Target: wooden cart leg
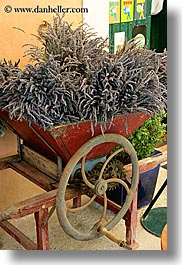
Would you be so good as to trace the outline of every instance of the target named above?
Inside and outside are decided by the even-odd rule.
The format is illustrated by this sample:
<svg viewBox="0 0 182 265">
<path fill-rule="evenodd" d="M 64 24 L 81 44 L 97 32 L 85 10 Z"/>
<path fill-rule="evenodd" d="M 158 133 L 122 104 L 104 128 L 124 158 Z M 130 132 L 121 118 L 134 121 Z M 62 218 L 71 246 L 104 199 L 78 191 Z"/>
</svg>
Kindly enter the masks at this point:
<svg viewBox="0 0 182 265">
<path fill-rule="evenodd" d="M 36 212 L 34 213 L 36 224 L 37 243 L 37 250 L 49 250 L 50 248 L 49 242 L 48 229 L 48 223 L 46 223 L 46 225 L 42 226 L 45 217 L 46 217 L 48 213 L 48 209 L 47 208 L 43 208 L 45 209 L 42 209 L 38 212 Z"/>
<path fill-rule="evenodd" d="M 133 200 L 129 210 L 127 212 L 124 217 L 126 229 L 126 240 L 129 245 L 134 249 L 138 248 L 139 244 L 136 241 L 136 237 L 137 219 L 137 191 L 136 194 Z"/>
<path fill-rule="evenodd" d="M 73 208 L 77 208 L 81 206 L 81 195 L 76 196 L 78 197 L 73 198 Z"/>
</svg>

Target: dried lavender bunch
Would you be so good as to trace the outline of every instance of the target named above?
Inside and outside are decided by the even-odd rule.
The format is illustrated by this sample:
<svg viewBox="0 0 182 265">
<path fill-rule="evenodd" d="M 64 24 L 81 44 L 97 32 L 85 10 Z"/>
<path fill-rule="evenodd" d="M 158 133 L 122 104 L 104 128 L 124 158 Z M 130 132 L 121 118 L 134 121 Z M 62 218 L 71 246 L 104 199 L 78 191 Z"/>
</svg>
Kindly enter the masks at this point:
<svg viewBox="0 0 182 265">
<path fill-rule="evenodd" d="M 122 80 L 123 80 L 123 87 L 122 89 L 125 94 L 121 93 L 123 104 L 124 109 L 128 112 L 138 111 L 142 111 L 150 113 L 151 115 L 155 113 L 160 113 L 166 108 L 167 102 L 167 82 L 160 82 L 162 81 L 161 77 L 167 77 L 167 65 L 164 66 L 164 61 L 161 60 L 163 54 L 159 54 L 154 51 L 143 48 L 138 48 L 134 45 L 134 41 L 130 41 L 127 45 L 122 55 L 117 55 L 119 56 L 124 68 Z"/>
<path fill-rule="evenodd" d="M 14 79 L 3 88 L 3 94 L 1 98 L 0 107 L 2 109 L 8 110 L 11 119 L 17 117 L 21 121 L 24 117 L 30 125 L 33 122 L 46 129 L 59 124 L 75 122 L 79 121 L 81 118 L 77 110 L 77 104 L 75 100 L 74 92 L 71 87 L 66 86 L 67 82 L 65 74 L 61 78 L 60 71 L 60 64 L 52 58 L 45 62 L 39 63 L 34 66 L 28 64 L 25 69 L 18 74 L 17 78 Z"/>
<path fill-rule="evenodd" d="M 84 119 L 93 121 L 95 125 L 100 123 L 104 131 L 109 120 L 112 124 L 113 117 L 119 114 L 126 114 L 130 112 L 139 112 L 137 111 L 148 113 L 152 115 L 156 113 L 160 113 L 166 108 L 167 100 L 166 96 L 167 94 L 167 87 L 162 84 L 158 76 L 160 65 L 160 55 L 159 55 L 153 51 L 149 51 L 145 49 L 138 49 L 132 42 L 126 46 L 124 53 L 115 55 L 115 56 L 106 54 L 102 56 L 102 58 L 97 68 L 92 76 L 91 82 L 85 79 L 83 84 L 81 86 L 81 91 L 79 101 L 79 110 L 83 113 Z"/>
<path fill-rule="evenodd" d="M 81 73 L 85 72 L 85 68 L 89 63 L 92 59 L 92 64 L 100 57 L 103 52 L 105 48 L 108 48 L 108 40 L 101 37 L 97 37 L 97 33 L 85 23 L 81 23 L 76 29 L 73 29 L 73 24 L 70 24 L 66 21 L 64 21 L 64 14 L 61 18 L 58 14 L 53 18 L 53 25 L 45 21 L 44 23 L 47 25 L 46 30 L 39 30 L 38 32 L 40 36 L 36 36 L 42 45 L 41 48 L 31 44 L 25 44 L 31 47 L 25 52 L 25 55 L 30 55 L 32 61 L 44 61 L 48 60 L 50 56 L 56 56 L 55 58 L 60 61 L 61 65 L 65 65 L 63 66 L 73 70 L 76 68 Z"/>
<path fill-rule="evenodd" d="M 9 102 L 10 99 L 11 101 L 10 97 L 8 101 L 6 100 L 7 101 L 3 101 L 4 92 L 3 91 L 4 86 L 5 86 L 15 78 L 17 78 L 16 77 L 20 71 L 19 67 L 18 67 L 20 60 L 19 60 L 13 64 L 11 60 L 10 61 L 6 61 L 6 59 L 2 60 L 4 61 L 0 61 L 0 106 L 6 104 L 6 102 Z M 13 98 L 13 95 L 12 96 Z"/>
<path fill-rule="evenodd" d="M 165 49 L 163 53 L 159 54 L 160 61 L 159 70 L 158 68 L 158 73 L 157 73 L 161 86 L 163 86 L 164 90 L 163 96 L 166 100 L 167 103 L 167 52 Z M 167 104 L 166 102 L 166 106 L 164 110 L 167 112 Z"/>
<path fill-rule="evenodd" d="M 167 102 L 167 53 L 158 54 L 145 48 L 137 48 L 134 41 L 127 42 L 124 52 L 112 55 L 105 51 L 105 43 L 96 38 L 94 39 L 92 34 L 88 34 L 89 30 L 85 32 L 83 26 L 78 27 L 78 29 L 73 30 L 69 24 L 58 17 L 55 18 L 53 26 L 50 26 L 46 32 L 42 32 L 44 48 L 31 49 L 29 53 L 34 60 L 41 61 L 34 66 L 29 65 L 12 80 L 3 86 L 1 99 L 0 108 L 8 110 L 10 118 L 18 117 L 19 120 L 26 119 L 29 124 L 33 122 L 46 129 L 56 125 L 71 123 L 77 123 L 80 121 L 90 120 L 91 124 L 92 133 L 94 133 L 94 126 L 100 124 L 102 131 L 104 131 L 109 121 L 112 126 L 112 121 L 115 116 L 119 114 L 126 114 L 130 112 L 144 112 L 153 115 L 156 113 L 160 113 L 166 108 Z M 68 30 L 68 35 L 65 35 L 66 29 Z M 66 39 L 61 39 L 63 35 Z"/>
<path fill-rule="evenodd" d="M 146 112 L 151 114 L 160 113 L 164 108 L 166 104 L 166 98 L 163 96 L 166 91 L 164 85 L 160 83 L 159 79 L 151 64 L 146 64 L 148 54 L 138 53 L 137 58 L 131 57 L 130 53 L 126 56 L 114 56 L 107 54 L 103 55 L 95 70 L 87 75 L 81 75 L 79 72 L 73 71 L 62 70 L 60 62 L 51 57 L 48 61 L 39 63 L 34 66 L 29 65 L 14 79 L 3 88 L 3 94 L 1 97 L 0 108 L 8 110 L 11 119 L 18 116 L 19 120 L 26 118 L 28 123 L 34 122 L 45 129 L 49 128 L 55 125 L 90 120 L 93 130 L 95 125 L 100 124 L 103 131 L 104 131 L 108 122 L 112 124 L 112 120 L 116 115 L 125 113 L 141 111 Z M 145 63 L 141 61 L 143 57 L 145 59 Z"/>
<path fill-rule="evenodd" d="M 4 82 L 5 82 L 14 77 L 18 75 L 16 74 L 21 70 L 18 67 L 20 60 L 19 60 L 13 64 L 11 60 L 7 61 L 5 60 L 7 59 L 2 60 L 4 61 L 0 60 L 0 87 L 3 86 Z"/>
</svg>

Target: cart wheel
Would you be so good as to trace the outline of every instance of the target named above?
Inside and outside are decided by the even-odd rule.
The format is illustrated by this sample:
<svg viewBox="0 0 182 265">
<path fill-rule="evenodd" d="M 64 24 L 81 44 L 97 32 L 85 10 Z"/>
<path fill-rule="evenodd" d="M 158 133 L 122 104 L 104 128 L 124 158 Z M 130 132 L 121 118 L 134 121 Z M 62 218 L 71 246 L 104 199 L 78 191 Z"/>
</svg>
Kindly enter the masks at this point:
<svg viewBox="0 0 182 265">
<path fill-rule="evenodd" d="M 123 218 L 129 208 L 131 204 L 137 189 L 138 183 L 138 161 L 136 153 L 133 147 L 129 141 L 124 137 L 118 134 L 108 133 L 110 134 L 101 135 L 93 138 L 80 147 L 77 151 L 71 158 L 68 162 L 63 172 L 59 183 L 56 202 L 57 214 L 60 223 L 64 231 L 69 235 L 75 239 L 80 240 L 89 240 L 102 236 L 99 232 L 101 226 L 103 231 L 103 223 L 106 230 L 110 230 Z M 69 179 L 75 167 L 82 157 L 82 176 L 84 181 L 89 188 L 93 190 L 93 195 L 91 199 L 84 205 L 80 207 L 76 208 L 69 209 L 66 204 L 65 198 L 66 188 L 68 184 Z M 84 169 L 84 167 L 86 156 L 94 147 L 103 143 L 107 143 L 108 142 L 112 142 L 122 146 L 123 147 L 116 151 L 110 156 L 107 159 L 103 165 L 98 178 L 95 184 L 92 184 L 87 178 Z M 77 213 L 80 209 L 80 211 L 87 207 L 97 196 L 102 196 L 104 199 L 104 205 L 102 213 L 100 218 L 93 226 L 88 232 L 83 232 L 76 229 L 69 221 L 67 217 L 68 212 L 72 211 Z M 102 177 L 104 170 L 111 159 L 117 154 L 124 149 L 129 155 L 131 160 L 132 166 L 132 175 L 131 180 L 130 187 L 121 179 L 113 177 L 109 179 L 103 179 Z M 107 207 L 107 197 L 106 193 L 108 186 L 110 182 L 115 182 L 123 185 L 127 192 L 126 198 L 124 203 L 120 211 L 115 215 L 113 219 L 106 224 L 104 224 L 105 220 L 104 219 L 106 213 Z"/>
</svg>

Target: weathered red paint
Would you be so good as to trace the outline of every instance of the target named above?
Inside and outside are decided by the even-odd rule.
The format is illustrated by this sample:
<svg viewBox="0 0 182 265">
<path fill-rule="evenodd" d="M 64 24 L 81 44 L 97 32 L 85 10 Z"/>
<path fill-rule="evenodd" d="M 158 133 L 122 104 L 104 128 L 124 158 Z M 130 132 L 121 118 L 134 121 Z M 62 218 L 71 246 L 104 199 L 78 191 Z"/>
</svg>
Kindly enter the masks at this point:
<svg viewBox="0 0 182 265">
<path fill-rule="evenodd" d="M 0 227 L 3 229 L 18 242 L 26 249 L 31 250 L 45 250 L 43 249 L 49 250 L 50 248 L 49 244 L 48 225 L 48 219 L 46 218 L 49 214 L 48 209 L 49 207 L 53 207 L 55 205 L 56 197 L 57 190 L 53 190 L 28 199 L 24 201 L 20 202 L 5 210 L 0 212 Z M 18 229 L 12 224 L 7 221 L 10 219 L 14 219 L 23 217 L 30 214 L 34 214 L 36 223 L 37 244 L 36 244 L 22 232 Z M 82 193 L 80 191 L 71 189 L 67 191 L 66 196 L 67 201 L 68 200 L 81 196 Z"/>
<path fill-rule="evenodd" d="M 50 248 L 49 242 L 48 227 L 48 222 L 43 228 L 42 225 L 44 219 L 48 214 L 48 209 L 46 208 L 42 208 L 42 209 L 34 214 L 36 223 L 36 227 L 37 243 L 37 250 L 49 250 Z"/>
<path fill-rule="evenodd" d="M 70 124 L 58 126 L 50 130 L 45 131 L 35 124 L 32 124 L 33 129 L 29 127 L 25 120 L 19 121 L 15 119 L 11 120 L 9 117 L 8 112 L 0 110 L 0 116 L 6 121 L 8 126 L 17 134 L 24 140 L 24 144 L 29 146 L 35 150 L 46 156 L 50 158 L 56 158 L 56 153 L 67 162 L 80 147 L 89 140 L 94 137 L 102 134 L 101 129 L 99 123 L 94 129 L 94 135 L 92 136 L 90 124 L 90 121 L 84 122 L 80 122 L 77 127 Z M 140 126 L 145 120 L 149 118 L 149 114 L 137 113 L 131 113 L 126 115 L 119 115 L 113 119 L 113 124 L 112 126 L 108 123 L 105 133 L 116 133 L 128 138 L 128 136 Z M 115 144 L 111 143 L 106 143 L 108 144 L 103 144 L 96 147 L 88 154 L 87 159 L 89 160 L 97 157 L 101 157 L 107 154 L 114 148 Z M 52 151 L 45 143 L 35 132 L 35 131 L 48 143 L 55 152 Z"/>
</svg>

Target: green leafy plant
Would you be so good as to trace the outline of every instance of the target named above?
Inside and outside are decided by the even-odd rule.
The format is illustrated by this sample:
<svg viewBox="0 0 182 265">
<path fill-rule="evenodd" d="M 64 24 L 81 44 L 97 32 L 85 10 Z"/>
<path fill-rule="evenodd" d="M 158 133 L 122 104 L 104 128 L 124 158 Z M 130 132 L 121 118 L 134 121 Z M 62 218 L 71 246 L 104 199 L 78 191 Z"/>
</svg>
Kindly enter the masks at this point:
<svg viewBox="0 0 182 265">
<path fill-rule="evenodd" d="M 134 132 L 130 135 L 128 139 L 132 144 L 137 154 L 138 158 L 139 159 L 143 159 L 151 155 L 154 151 L 157 144 L 162 142 L 165 140 L 165 136 L 167 128 L 166 129 L 167 126 L 163 121 L 167 114 L 165 112 L 161 115 L 157 114 L 153 117 L 152 117 L 147 120 Z"/>
</svg>

